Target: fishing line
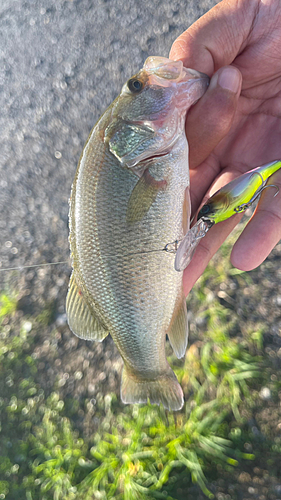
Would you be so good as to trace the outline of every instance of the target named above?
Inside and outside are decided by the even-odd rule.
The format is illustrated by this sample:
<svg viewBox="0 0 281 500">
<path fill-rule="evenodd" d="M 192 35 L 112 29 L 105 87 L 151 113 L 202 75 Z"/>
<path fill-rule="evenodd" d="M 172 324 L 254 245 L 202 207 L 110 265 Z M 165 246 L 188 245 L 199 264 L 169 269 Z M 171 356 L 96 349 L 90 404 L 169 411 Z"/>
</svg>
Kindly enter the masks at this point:
<svg viewBox="0 0 281 500">
<path fill-rule="evenodd" d="M 47 266 L 63 264 L 69 264 L 69 261 L 60 261 L 58 262 L 50 263 L 46 263 L 34 265 L 23 266 L 6 268 L 0 268 L 0 272 L 14 270 L 18 270 L 20 271 L 24 269 L 40 267 Z"/>
<path fill-rule="evenodd" d="M 176 253 L 178 243 L 182 240 L 177 240 L 171 243 L 167 243 L 164 248 L 160 249 L 154 249 L 145 251 L 133 252 L 125 254 L 120 254 L 116 253 L 111 256 L 113 257 L 128 257 L 136 255 L 142 255 L 153 253 L 163 252 L 163 251 L 167 253 Z M 36 268 L 39 267 L 56 265 L 65 264 L 69 264 L 69 261 L 58 261 L 60 262 L 47 263 L 37 264 L 33 265 L 4 268 L 0 268 L 0 272 L 9 271 L 15 270 L 20 271 L 24 269 Z M 110 255 L 105 255 L 106 257 L 110 257 Z"/>
</svg>

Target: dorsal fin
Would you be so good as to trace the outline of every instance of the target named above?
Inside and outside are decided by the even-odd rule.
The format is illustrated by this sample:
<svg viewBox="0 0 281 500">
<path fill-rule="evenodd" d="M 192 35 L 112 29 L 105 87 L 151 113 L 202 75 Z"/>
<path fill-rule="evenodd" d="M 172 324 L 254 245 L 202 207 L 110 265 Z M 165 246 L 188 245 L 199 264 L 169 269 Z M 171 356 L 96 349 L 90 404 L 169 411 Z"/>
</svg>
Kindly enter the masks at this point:
<svg viewBox="0 0 281 500">
<path fill-rule="evenodd" d="M 80 288 L 77 284 L 74 273 L 73 271 L 70 280 L 66 303 L 66 312 L 70 329 L 72 330 L 74 334 L 83 339 L 101 342 L 109 333 L 95 316 L 94 312 L 86 301 Z"/>
</svg>

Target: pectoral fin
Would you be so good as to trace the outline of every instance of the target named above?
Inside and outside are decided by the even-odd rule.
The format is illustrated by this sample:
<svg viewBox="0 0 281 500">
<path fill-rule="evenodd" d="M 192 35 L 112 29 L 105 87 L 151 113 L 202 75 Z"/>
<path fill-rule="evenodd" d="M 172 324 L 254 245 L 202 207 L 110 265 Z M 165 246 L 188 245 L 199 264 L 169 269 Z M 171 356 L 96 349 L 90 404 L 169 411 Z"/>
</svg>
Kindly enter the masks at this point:
<svg viewBox="0 0 281 500">
<path fill-rule="evenodd" d="M 126 218 L 128 223 L 134 223 L 140 221 L 148 212 L 155 200 L 159 191 L 165 189 L 167 182 L 163 180 L 158 181 L 153 178 L 147 168 L 137 183 L 134 188 L 132 192 L 128 203 L 127 210 Z"/>
<path fill-rule="evenodd" d="M 171 344 L 175 354 L 176 354 L 177 358 L 182 358 L 185 354 L 187 346 L 188 340 L 188 325 L 186 303 L 186 299 L 187 298 L 183 297 L 179 307 L 174 314 L 170 326 L 168 333 L 169 340 Z"/>
<path fill-rule="evenodd" d="M 70 279 L 69 287 L 66 302 L 66 310 L 68 322 L 70 328 L 74 334 L 83 339 L 101 342 L 109 333 L 95 316 L 93 311 L 87 303 L 77 283 L 73 272 Z"/>
</svg>

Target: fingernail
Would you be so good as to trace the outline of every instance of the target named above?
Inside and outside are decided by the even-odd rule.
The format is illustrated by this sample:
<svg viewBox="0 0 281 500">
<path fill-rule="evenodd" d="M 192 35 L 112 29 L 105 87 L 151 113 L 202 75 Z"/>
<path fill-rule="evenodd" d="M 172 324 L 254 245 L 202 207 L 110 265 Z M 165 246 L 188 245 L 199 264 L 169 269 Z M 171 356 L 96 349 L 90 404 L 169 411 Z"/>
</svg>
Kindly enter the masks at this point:
<svg viewBox="0 0 281 500">
<path fill-rule="evenodd" d="M 221 71 L 221 72 L 218 77 L 218 83 L 222 88 L 231 91 L 229 92 L 237 93 L 240 85 L 240 76 L 239 72 L 236 68 L 232 67 L 228 67 Z"/>
</svg>

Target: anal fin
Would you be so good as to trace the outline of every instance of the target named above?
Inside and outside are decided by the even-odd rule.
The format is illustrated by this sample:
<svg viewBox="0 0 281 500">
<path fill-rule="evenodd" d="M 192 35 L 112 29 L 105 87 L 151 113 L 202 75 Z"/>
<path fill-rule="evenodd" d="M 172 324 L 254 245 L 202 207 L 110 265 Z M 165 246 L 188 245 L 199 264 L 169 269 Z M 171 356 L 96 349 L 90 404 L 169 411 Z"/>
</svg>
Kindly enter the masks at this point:
<svg viewBox="0 0 281 500">
<path fill-rule="evenodd" d="M 82 292 L 77 284 L 74 273 L 73 271 L 70 280 L 66 303 L 66 312 L 69 326 L 74 334 L 83 339 L 101 342 L 109 333 L 95 316 L 94 312 L 87 303 Z"/>
<path fill-rule="evenodd" d="M 187 316 L 186 299 L 183 295 L 179 308 L 175 312 L 172 318 L 170 326 L 168 333 L 169 340 L 171 344 L 175 354 L 178 358 L 182 358 L 185 354 L 187 346 L 188 340 L 188 323 Z"/>
</svg>

